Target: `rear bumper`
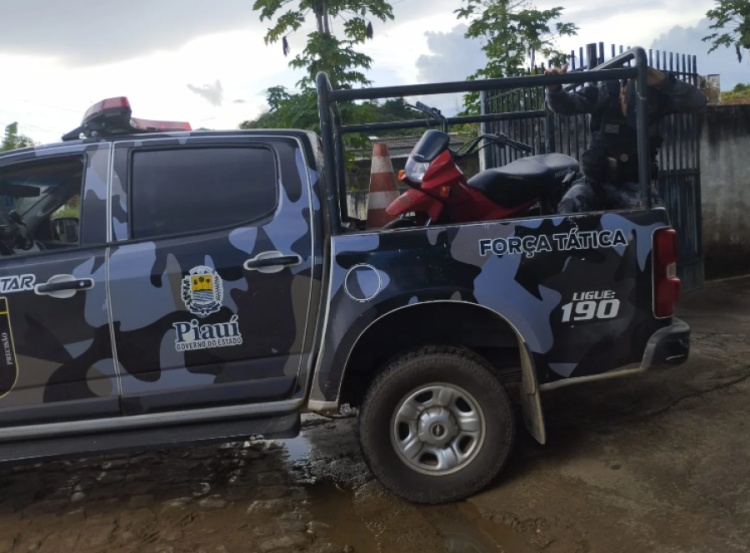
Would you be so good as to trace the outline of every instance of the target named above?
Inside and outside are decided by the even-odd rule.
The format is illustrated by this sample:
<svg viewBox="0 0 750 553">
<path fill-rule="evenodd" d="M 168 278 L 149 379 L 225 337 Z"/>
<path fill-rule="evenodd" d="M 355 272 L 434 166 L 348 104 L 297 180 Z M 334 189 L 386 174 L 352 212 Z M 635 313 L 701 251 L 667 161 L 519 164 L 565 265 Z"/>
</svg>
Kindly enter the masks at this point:
<svg viewBox="0 0 750 553">
<path fill-rule="evenodd" d="M 652 335 L 647 344 L 641 365 L 642 370 L 647 370 L 672 365 L 681 364 L 687 360 L 690 347 L 690 327 L 682 320 L 674 318 L 672 324 L 661 329 Z"/>
</svg>

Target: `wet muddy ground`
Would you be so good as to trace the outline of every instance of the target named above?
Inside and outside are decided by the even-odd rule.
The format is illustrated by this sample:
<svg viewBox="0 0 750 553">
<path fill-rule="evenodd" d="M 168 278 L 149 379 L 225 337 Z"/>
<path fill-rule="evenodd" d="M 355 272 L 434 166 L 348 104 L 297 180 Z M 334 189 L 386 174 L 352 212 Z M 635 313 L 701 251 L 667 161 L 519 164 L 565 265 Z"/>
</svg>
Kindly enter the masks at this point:
<svg viewBox="0 0 750 553">
<path fill-rule="evenodd" d="M 750 411 L 750 277 L 711 283 L 682 302 L 681 315 L 693 328 L 693 351 L 688 364 L 638 377 L 558 390 L 543 397 L 550 443 L 542 447 L 521 430 L 515 452 L 504 474 L 487 491 L 459 504 L 422 508 L 399 501 L 380 487 L 367 470 L 356 446 L 353 418 L 307 417 L 301 438 L 275 442 L 245 442 L 161 452 L 0 468 L 0 552 L 91 552 L 218 553 L 302 551 L 306 553 L 433 552 L 469 553 L 502 552 L 726 552 L 750 550 L 750 447 L 747 422 Z"/>
</svg>

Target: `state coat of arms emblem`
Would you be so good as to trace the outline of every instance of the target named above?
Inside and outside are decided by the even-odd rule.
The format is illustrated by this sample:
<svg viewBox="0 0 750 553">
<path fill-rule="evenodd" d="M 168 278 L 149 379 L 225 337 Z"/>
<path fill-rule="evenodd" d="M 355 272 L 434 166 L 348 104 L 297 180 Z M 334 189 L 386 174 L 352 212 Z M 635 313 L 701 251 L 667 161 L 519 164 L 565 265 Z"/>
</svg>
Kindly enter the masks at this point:
<svg viewBox="0 0 750 553">
<path fill-rule="evenodd" d="M 201 317 L 205 317 L 220 310 L 223 298 L 223 286 L 222 279 L 214 269 L 206 266 L 197 266 L 190 270 L 188 274 L 182 279 L 182 298 L 188 310 L 195 315 Z"/>
</svg>

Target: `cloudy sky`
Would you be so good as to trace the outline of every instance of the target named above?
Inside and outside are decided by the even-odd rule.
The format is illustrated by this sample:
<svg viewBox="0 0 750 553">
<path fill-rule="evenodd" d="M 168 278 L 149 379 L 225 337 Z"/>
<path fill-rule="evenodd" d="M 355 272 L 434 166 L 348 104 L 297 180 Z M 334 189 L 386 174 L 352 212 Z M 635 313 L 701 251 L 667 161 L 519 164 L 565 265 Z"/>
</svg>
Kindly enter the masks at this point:
<svg viewBox="0 0 750 553">
<path fill-rule="evenodd" d="M 189 120 L 194 128 L 235 128 L 242 120 L 254 118 L 263 110 L 266 88 L 280 84 L 292 88 L 302 75 L 289 69 L 280 45 L 264 45 L 263 34 L 268 22 L 262 23 L 251 9 L 253 0 L 67 0 L 0 1 L 0 127 L 18 120 L 21 132 L 40 142 L 51 142 L 78 125 L 85 110 L 103 97 L 128 96 L 136 116 L 151 119 Z M 708 33 L 705 12 L 712 7 L 713 0 L 634 0 L 591 8 L 591 0 L 541 1 L 536 7 L 565 6 L 564 19 L 580 25 L 579 35 L 560 44 L 566 51 L 596 40 L 697 54 L 700 73 L 721 73 L 724 90 L 739 82 L 750 82 L 750 64 L 737 62 L 734 52 L 726 49 L 706 57 L 707 45 L 699 40 Z M 461 4 L 461 0 L 393 0 L 396 21 L 386 23 L 374 22 L 375 37 L 364 49 L 375 61 L 368 77 L 378 86 L 463 79 L 485 63 L 478 43 L 463 38 L 464 28 L 453 13 Z M 303 49 L 305 30 L 290 38 L 293 55 Z M 435 99 L 436 103 L 448 109 L 458 107 L 454 98 Z"/>
</svg>

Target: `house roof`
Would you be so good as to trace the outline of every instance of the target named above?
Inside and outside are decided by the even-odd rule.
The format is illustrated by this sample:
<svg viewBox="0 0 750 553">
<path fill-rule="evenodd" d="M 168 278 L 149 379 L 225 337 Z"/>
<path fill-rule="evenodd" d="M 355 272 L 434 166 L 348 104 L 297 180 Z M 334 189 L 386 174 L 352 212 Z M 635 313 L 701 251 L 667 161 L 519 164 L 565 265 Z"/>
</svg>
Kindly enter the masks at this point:
<svg viewBox="0 0 750 553">
<path fill-rule="evenodd" d="M 385 143 L 388 147 L 391 158 L 402 158 L 408 156 L 422 135 L 399 136 L 387 137 L 370 137 L 370 143 L 373 145 L 379 143 Z M 458 149 L 466 143 L 466 139 L 457 133 L 449 133 L 452 142 L 450 142 L 452 149 Z M 370 157 L 372 151 L 368 152 L 360 149 L 356 151 L 357 157 Z"/>
</svg>

